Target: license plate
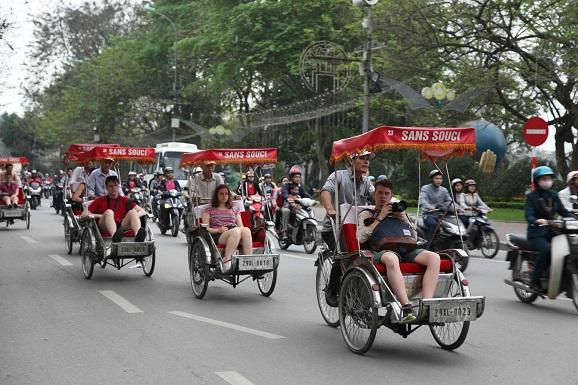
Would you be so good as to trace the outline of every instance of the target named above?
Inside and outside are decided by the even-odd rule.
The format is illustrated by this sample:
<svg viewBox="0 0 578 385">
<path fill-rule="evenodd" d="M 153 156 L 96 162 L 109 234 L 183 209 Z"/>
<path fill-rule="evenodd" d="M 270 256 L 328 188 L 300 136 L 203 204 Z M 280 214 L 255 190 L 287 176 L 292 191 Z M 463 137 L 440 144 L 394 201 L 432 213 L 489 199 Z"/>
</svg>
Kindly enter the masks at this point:
<svg viewBox="0 0 578 385">
<path fill-rule="evenodd" d="M 117 255 L 120 256 L 139 256 L 146 255 L 148 252 L 148 246 L 146 245 L 119 245 L 117 251 Z"/>
<path fill-rule="evenodd" d="M 439 322 L 452 322 L 471 321 L 476 319 L 476 302 L 464 302 L 462 303 L 432 303 L 429 308 L 429 321 L 434 323 Z"/>
<path fill-rule="evenodd" d="M 274 264 L 273 257 L 258 257 L 254 256 L 256 257 L 251 257 L 239 258 L 239 264 L 238 271 L 263 270 L 271 270 L 274 268 Z"/>
<path fill-rule="evenodd" d="M 20 210 L 6 210 L 3 212 L 3 216 L 7 218 L 12 218 L 21 217 L 22 215 L 22 211 Z"/>
</svg>

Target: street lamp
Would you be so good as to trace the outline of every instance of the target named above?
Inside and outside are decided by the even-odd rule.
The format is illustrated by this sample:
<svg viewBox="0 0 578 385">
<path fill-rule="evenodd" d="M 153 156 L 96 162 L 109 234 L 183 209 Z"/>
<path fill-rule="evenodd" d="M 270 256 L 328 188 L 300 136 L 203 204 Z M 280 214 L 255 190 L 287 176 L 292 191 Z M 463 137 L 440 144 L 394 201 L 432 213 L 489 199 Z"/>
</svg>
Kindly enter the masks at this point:
<svg viewBox="0 0 578 385">
<path fill-rule="evenodd" d="M 176 48 L 178 37 L 178 30 L 176 25 L 169 17 L 164 14 L 160 12 L 152 5 L 147 3 L 143 8 L 146 12 L 156 14 L 162 17 L 168 21 L 172 27 L 174 31 L 174 62 L 173 97 L 173 104 L 171 124 L 172 132 L 172 141 L 175 142 L 176 138 L 175 130 L 179 125 L 178 119 L 176 117 L 176 109 L 178 105 L 177 84 L 177 48 Z"/>
<path fill-rule="evenodd" d="M 362 25 L 366 30 L 366 43 L 364 49 L 361 71 L 364 77 L 364 99 L 363 122 L 362 132 L 367 132 L 369 129 L 369 113 L 371 92 L 370 87 L 372 76 L 372 32 L 373 28 L 372 23 L 372 7 L 377 4 L 379 0 L 352 0 L 353 5 L 367 10 L 367 15 Z"/>
</svg>

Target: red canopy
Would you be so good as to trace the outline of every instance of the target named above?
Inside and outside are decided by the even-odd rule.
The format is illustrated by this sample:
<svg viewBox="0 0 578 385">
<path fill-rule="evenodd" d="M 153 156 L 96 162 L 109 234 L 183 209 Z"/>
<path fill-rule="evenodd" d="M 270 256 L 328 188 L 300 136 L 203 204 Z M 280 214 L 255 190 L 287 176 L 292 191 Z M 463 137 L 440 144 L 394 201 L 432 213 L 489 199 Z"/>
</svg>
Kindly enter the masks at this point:
<svg viewBox="0 0 578 385">
<path fill-rule="evenodd" d="M 80 162 L 96 161 L 106 159 L 112 159 L 116 161 L 121 160 L 133 160 L 142 163 L 154 163 L 155 157 L 155 148 L 142 148 L 120 147 L 121 146 L 113 147 L 104 147 L 98 146 L 89 151 L 80 153 L 77 155 Z"/>
<path fill-rule="evenodd" d="M 98 147 L 108 148 L 115 147 L 120 147 L 120 144 L 71 144 L 67 150 L 64 156 L 64 162 L 74 161 L 78 161 L 78 155 L 85 152 L 91 151 L 93 148 Z"/>
<path fill-rule="evenodd" d="M 3 165 L 8 163 L 13 164 L 20 164 L 24 166 L 28 165 L 29 163 L 28 158 L 23 156 L 19 157 L 15 157 L 9 156 L 11 157 L 0 157 L 0 165 Z"/>
<path fill-rule="evenodd" d="M 203 150 L 193 153 L 187 153 L 182 155 L 180 167 L 183 168 L 190 166 L 195 166 L 201 164 L 205 161 L 214 161 L 215 163 L 226 164 L 254 164 L 277 163 L 277 148 L 262 148 L 260 149 L 213 149 Z"/>
<path fill-rule="evenodd" d="M 400 150 L 419 150 L 426 156 L 436 158 L 447 158 L 460 156 L 475 152 L 475 128 L 445 128 L 380 126 L 366 133 L 334 142 L 330 159 L 330 163 L 336 162 L 354 154 L 366 151 L 375 152 L 381 150 L 395 149 Z"/>
</svg>

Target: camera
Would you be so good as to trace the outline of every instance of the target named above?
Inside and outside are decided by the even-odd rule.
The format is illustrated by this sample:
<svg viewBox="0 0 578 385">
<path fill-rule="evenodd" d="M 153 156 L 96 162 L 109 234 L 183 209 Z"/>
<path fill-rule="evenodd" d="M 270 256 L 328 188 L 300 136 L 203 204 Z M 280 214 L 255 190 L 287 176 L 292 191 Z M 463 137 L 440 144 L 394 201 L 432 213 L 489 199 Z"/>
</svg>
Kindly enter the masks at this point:
<svg viewBox="0 0 578 385">
<path fill-rule="evenodd" d="M 396 202 L 392 202 L 391 206 L 392 208 L 391 212 L 397 212 L 395 213 L 403 212 L 408 208 L 407 203 L 404 201 L 403 200 Z"/>
</svg>

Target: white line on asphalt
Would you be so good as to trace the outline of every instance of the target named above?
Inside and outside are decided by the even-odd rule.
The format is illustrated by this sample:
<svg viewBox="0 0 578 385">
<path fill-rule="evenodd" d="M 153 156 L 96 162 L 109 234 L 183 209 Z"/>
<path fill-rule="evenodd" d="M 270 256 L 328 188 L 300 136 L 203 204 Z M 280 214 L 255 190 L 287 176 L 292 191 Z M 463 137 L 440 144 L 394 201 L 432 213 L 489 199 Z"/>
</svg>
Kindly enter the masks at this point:
<svg viewBox="0 0 578 385">
<path fill-rule="evenodd" d="M 168 313 L 174 315 L 207 323 L 239 331 L 246 333 L 255 335 L 271 339 L 282 339 L 286 337 L 246 327 L 204 317 L 184 312 L 178 311 L 172 311 Z"/>
<path fill-rule="evenodd" d="M 237 372 L 233 371 L 226 371 L 224 372 L 215 372 L 215 374 L 231 385 L 253 385 L 255 384 Z"/>
<path fill-rule="evenodd" d="M 311 261 L 315 261 L 315 259 L 313 258 L 304 257 L 295 255 L 287 254 L 282 254 L 283 257 L 287 257 L 299 259 Z"/>
<path fill-rule="evenodd" d="M 103 290 L 98 292 L 100 293 L 109 299 L 120 307 L 128 313 L 141 313 L 144 312 L 132 304 L 127 300 L 113 291 L 109 290 Z"/>
<path fill-rule="evenodd" d="M 73 264 L 63 257 L 59 255 L 49 255 L 49 257 L 63 266 L 70 266 Z"/>
<path fill-rule="evenodd" d="M 21 240 L 22 239 L 28 243 L 31 244 L 36 244 L 37 242 L 37 241 L 27 236 L 21 236 Z"/>
</svg>

